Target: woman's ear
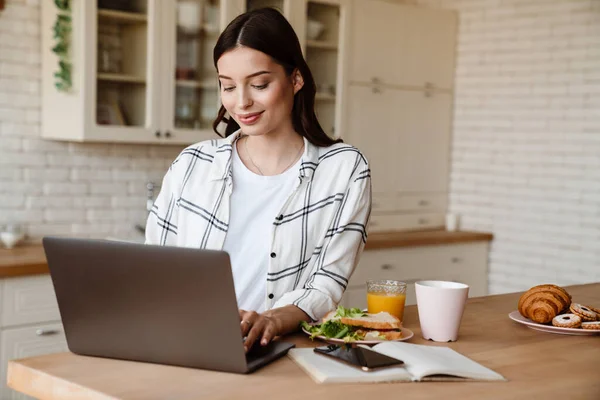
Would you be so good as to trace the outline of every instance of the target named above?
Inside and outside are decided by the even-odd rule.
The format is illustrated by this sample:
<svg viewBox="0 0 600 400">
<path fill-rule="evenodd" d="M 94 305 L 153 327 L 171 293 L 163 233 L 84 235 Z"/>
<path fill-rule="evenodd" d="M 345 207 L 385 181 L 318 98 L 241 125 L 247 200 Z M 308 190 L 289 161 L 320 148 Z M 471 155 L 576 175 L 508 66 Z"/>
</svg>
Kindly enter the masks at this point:
<svg viewBox="0 0 600 400">
<path fill-rule="evenodd" d="M 294 95 L 302 88 L 304 84 L 304 80 L 299 70 L 295 69 L 292 73 L 292 81 L 294 93 Z"/>
</svg>

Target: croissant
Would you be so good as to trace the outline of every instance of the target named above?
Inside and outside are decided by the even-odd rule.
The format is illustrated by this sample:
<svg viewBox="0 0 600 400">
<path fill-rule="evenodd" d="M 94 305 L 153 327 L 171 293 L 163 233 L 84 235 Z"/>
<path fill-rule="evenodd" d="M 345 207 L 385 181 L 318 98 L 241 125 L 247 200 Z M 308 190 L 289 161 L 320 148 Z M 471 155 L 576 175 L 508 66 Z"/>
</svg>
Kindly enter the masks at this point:
<svg viewBox="0 0 600 400">
<path fill-rule="evenodd" d="M 535 322 L 544 324 L 551 322 L 553 318 L 569 308 L 571 301 L 571 297 L 568 292 L 559 286 L 547 284 L 532 287 L 519 298 L 518 309 L 521 315 Z"/>
</svg>

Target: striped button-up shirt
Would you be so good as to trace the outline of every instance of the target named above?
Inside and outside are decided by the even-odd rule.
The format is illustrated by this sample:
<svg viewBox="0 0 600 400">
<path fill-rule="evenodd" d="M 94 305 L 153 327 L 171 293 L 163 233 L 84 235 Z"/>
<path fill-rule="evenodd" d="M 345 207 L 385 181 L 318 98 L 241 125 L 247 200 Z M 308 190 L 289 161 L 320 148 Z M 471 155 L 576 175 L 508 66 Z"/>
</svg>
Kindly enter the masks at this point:
<svg viewBox="0 0 600 400">
<path fill-rule="evenodd" d="M 354 147 L 341 143 L 326 147 L 314 146 L 304 138 L 305 149 L 301 161 L 298 179 L 292 192 L 273 222 L 271 237 L 263 238 L 271 243 L 265 299 L 267 309 L 294 304 L 316 320 L 337 306 L 357 264 L 367 238 L 366 227 L 371 213 L 371 186 L 369 165 L 365 157 Z M 226 138 L 201 142 L 188 147 L 180 153 L 165 175 L 161 189 L 148 218 L 146 230 L 146 243 L 217 250 L 222 249 L 228 229 L 230 213 L 230 198 L 233 188 L 232 165 L 232 147 L 241 136 L 239 131 Z M 252 227 L 248 226 L 248 235 L 252 235 Z"/>
</svg>

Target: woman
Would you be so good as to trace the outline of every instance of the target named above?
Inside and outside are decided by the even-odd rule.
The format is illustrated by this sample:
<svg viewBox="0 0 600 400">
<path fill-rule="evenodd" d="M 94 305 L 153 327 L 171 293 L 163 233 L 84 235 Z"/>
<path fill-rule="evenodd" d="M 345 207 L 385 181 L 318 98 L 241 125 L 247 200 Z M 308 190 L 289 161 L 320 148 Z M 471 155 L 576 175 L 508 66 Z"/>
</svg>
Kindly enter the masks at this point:
<svg viewBox="0 0 600 400">
<path fill-rule="evenodd" d="M 223 250 L 230 255 L 242 329 L 247 350 L 258 340 L 265 346 L 272 338 L 297 330 L 301 321 L 317 320 L 335 307 L 340 300 L 366 241 L 366 228 L 371 208 L 370 170 L 366 159 L 357 149 L 328 137 L 319 124 L 314 112 L 315 86 L 312 75 L 303 57 L 297 36 L 285 18 L 275 9 L 260 9 L 240 15 L 232 21 L 220 36 L 214 49 L 214 61 L 218 76 L 222 106 L 213 125 L 215 132 L 224 125 L 226 138 L 197 143 L 185 149 L 175 160 L 164 178 L 162 188 L 149 216 L 146 231 L 146 243 Z"/>
</svg>

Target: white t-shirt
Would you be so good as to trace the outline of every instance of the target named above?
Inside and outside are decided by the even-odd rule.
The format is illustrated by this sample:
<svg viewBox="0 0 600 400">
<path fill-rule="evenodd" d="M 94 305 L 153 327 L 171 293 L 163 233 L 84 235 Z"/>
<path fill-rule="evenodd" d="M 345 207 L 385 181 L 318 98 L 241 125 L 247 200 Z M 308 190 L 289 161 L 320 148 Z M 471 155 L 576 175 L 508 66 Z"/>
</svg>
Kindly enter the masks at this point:
<svg viewBox="0 0 600 400">
<path fill-rule="evenodd" d="M 232 163 L 233 191 L 231 196 L 230 217 L 229 224 L 223 248 L 230 256 L 237 300 L 239 309 L 261 313 L 265 311 L 267 298 L 266 282 L 271 245 L 269 241 L 273 236 L 273 223 L 298 181 L 300 161 L 283 173 L 275 176 L 263 176 L 255 174 L 246 167 L 241 160 L 234 143 L 232 147 L 233 157 Z"/>
</svg>

